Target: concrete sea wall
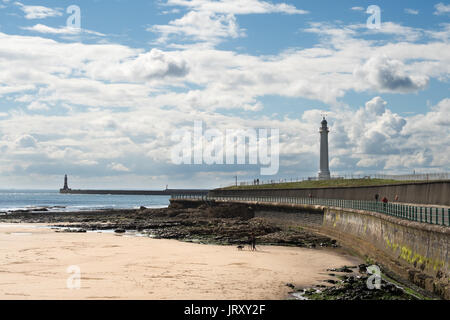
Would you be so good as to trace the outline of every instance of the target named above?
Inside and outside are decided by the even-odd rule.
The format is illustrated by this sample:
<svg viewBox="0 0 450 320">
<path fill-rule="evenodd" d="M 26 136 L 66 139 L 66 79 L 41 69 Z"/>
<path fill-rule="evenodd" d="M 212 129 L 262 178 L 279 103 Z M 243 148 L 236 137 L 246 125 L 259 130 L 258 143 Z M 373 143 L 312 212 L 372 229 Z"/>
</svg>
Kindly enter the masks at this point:
<svg viewBox="0 0 450 320">
<path fill-rule="evenodd" d="M 374 200 L 375 194 L 379 194 L 381 198 L 385 196 L 392 202 L 397 194 L 399 197 L 399 202 L 407 203 L 426 204 L 445 205 L 450 206 L 450 180 L 444 180 L 442 181 L 416 182 L 413 183 L 372 186 L 348 187 L 334 187 L 318 188 L 296 189 L 253 189 L 231 190 L 212 190 L 209 194 L 213 196 L 269 196 L 292 197 L 302 197 L 307 198 L 310 194 L 316 198 L 338 199 L 349 200 Z"/>
<path fill-rule="evenodd" d="M 324 208 L 324 217 L 322 231 L 331 236 L 338 238 L 346 245 L 357 251 L 362 255 L 373 257 L 395 273 L 409 280 L 417 285 L 446 299 L 450 299 L 450 277 L 449 264 L 450 228 L 408 221 L 376 213 L 354 210 L 334 208 Z"/>
</svg>

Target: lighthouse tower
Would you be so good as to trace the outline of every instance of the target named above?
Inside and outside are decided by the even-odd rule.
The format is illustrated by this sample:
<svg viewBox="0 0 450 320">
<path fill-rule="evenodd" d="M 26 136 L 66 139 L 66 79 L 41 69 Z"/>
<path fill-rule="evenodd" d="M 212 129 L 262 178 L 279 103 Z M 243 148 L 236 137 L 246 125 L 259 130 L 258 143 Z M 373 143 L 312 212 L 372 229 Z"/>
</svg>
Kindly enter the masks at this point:
<svg viewBox="0 0 450 320">
<path fill-rule="evenodd" d="M 68 186 L 68 182 L 67 175 L 65 175 L 64 180 L 64 185 L 63 190 L 69 190 Z"/>
<path fill-rule="evenodd" d="M 320 170 L 318 174 L 319 181 L 320 180 L 329 180 L 330 178 L 329 164 L 328 147 L 328 138 L 329 128 L 328 128 L 326 120 L 324 116 L 323 119 L 321 123 L 321 127 L 319 130 L 321 138 L 320 145 Z"/>
</svg>

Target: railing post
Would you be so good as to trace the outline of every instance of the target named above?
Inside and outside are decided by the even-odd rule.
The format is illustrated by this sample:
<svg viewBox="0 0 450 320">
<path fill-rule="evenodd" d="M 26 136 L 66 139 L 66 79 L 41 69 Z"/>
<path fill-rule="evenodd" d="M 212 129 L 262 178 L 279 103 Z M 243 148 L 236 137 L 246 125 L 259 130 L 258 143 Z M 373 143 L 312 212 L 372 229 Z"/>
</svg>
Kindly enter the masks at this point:
<svg viewBox="0 0 450 320">
<path fill-rule="evenodd" d="M 432 225 L 433 221 L 433 207 L 430 207 L 430 222 Z"/>
<path fill-rule="evenodd" d="M 450 226 L 450 207 L 447 212 L 447 226 Z"/>
</svg>

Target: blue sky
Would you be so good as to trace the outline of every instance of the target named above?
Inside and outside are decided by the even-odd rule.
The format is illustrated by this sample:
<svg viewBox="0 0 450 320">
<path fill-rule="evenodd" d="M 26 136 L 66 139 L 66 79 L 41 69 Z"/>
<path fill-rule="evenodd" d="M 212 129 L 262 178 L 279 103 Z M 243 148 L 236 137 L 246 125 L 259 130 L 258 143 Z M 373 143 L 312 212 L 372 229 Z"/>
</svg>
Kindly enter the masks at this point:
<svg viewBox="0 0 450 320">
<path fill-rule="evenodd" d="M 75 187 L 161 188 L 167 184 L 171 187 L 212 187 L 231 184 L 236 174 L 242 180 L 316 176 L 318 168 L 318 128 L 322 112 L 328 115 L 330 126 L 330 166 L 332 174 L 397 173 L 450 171 L 450 111 L 449 82 L 450 60 L 450 3 L 445 1 L 302 1 L 220 0 L 98 1 L 0 1 L 0 152 L 0 188 L 57 188 L 61 183 L 61 175 L 67 173 Z M 169 155 L 174 146 L 171 136 L 178 128 L 192 128 L 194 121 L 203 121 L 206 128 L 218 129 L 275 128 L 280 131 L 280 171 L 272 177 L 260 177 L 258 165 L 173 165 Z M 70 14 L 65 11 L 71 5 L 79 6 L 81 14 L 81 31 L 68 28 L 66 22 Z M 366 8 L 377 4 L 381 10 L 380 29 L 368 29 Z"/>
</svg>

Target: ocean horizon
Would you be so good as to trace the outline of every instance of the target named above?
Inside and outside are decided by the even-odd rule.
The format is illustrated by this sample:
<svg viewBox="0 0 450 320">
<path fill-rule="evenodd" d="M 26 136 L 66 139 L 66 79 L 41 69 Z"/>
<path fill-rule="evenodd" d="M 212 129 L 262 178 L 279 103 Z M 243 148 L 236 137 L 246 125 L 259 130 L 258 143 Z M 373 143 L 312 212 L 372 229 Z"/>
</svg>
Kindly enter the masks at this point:
<svg viewBox="0 0 450 320">
<path fill-rule="evenodd" d="M 149 208 L 163 208 L 169 205 L 170 196 L 114 195 L 71 194 L 62 194 L 57 190 L 10 189 L 0 190 L 0 213 L 7 213 L 22 210 L 38 210 L 44 208 L 52 212 L 69 212 L 112 209 L 134 209 L 143 206 Z"/>
</svg>

